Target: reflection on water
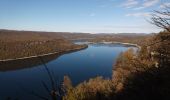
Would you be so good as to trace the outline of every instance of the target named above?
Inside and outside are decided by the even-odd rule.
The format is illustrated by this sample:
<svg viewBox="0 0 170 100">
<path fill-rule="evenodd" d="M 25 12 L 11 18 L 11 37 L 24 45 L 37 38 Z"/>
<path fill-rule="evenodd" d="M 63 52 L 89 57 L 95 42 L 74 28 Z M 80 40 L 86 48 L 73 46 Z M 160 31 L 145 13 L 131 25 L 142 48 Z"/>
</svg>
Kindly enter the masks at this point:
<svg viewBox="0 0 170 100">
<path fill-rule="evenodd" d="M 125 51 L 130 47 L 126 47 L 122 45 L 114 45 L 94 44 L 90 44 L 88 48 L 83 50 L 71 53 L 65 54 L 59 57 L 59 55 L 53 55 L 45 57 L 43 57 L 49 69 L 53 74 L 57 82 L 60 82 L 63 78 L 64 75 L 68 75 L 71 79 L 73 83 L 73 85 L 77 85 L 81 82 L 97 76 L 102 76 L 105 78 L 111 78 L 112 72 L 112 68 L 117 58 L 120 53 Z M 41 83 L 43 81 L 45 81 L 49 86 L 50 88 L 50 84 L 48 76 L 45 69 L 38 58 L 33 58 L 35 59 L 29 59 L 21 61 L 7 63 L 7 64 L 4 63 L 0 65 L 0 100 L 4 100 L 7 97 L 18 98 L 22 100 L 35 100 L 39 99 L 27 93 L 27 92 L 23 91 L 23 87 L 30 90 L 34 90 L 44 96 L 47 94 Z"/>
<path fill-rule="evenodd" d="M 32 58 L 17 60 L 14 61 L 0 62 L 0 72 L 3 71 L 1 72 L 8 71 L 12 71 L 22 69 L 35 67 L 42 64 L 41 60 L 39 59 L 41 58 L 36 57 L 37 58 Z M 48 63 L 48 62 L 53 60 L 60 56 L 62 54 L 58 55 L 60 54 L 53 54 L 55 55 L 50 55 L 42 57 L 40 57 L 46 62 L 44 63 Z"/>
</svg>

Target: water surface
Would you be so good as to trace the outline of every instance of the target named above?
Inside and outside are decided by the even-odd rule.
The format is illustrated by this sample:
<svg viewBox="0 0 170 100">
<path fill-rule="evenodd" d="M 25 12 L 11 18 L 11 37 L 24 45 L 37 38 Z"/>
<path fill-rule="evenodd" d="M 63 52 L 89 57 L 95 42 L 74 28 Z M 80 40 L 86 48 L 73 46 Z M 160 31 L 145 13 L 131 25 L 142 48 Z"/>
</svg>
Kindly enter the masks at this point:
<svg viewBox="0 0 170 100">
<path fill-rule="evenodd" d="M 125 51 L 130 48 L 126 46 L 118 44 L 90 44 L 88 48 L 83 50 L 66 54 L 63 55 L 55 58 L 48 60 L 46 64 L 51 72 L 52 72 L 56 80 L 56 82 L 60 82 L 62 80 L 64 75 L 68 75 L 71 79 L 74 86 L 84 81 L 97 76 L 102 76 L 105 78 L 111 78 L 113 65 L 115 64 L 117 58 L 120 53 Z M 29 94 L 30 91 L 34 91 L 42 95 L 42 96 L 46 96 L 47 92 L 45 90 L 42 85 L 42 81 L 46 82 L 49 86 L 50 88 L 50 82 L 46 71 L 44 66 L 39 63 L 35 64 L 30 64 L 30 68 L 28 63 L 26 63 L 27 67 L 24 67 L 21 65 L 15 69 L 14 68 L 11 70 L 3 68 L 0 69 L 0 100 L 3 100 L 8 97 L 12 97 L 13 99 L 18 98 L 22 100 L 38 100 L 38 98 Z M 11 66 L 10 63 L 9 66 Z"/>
</svg>

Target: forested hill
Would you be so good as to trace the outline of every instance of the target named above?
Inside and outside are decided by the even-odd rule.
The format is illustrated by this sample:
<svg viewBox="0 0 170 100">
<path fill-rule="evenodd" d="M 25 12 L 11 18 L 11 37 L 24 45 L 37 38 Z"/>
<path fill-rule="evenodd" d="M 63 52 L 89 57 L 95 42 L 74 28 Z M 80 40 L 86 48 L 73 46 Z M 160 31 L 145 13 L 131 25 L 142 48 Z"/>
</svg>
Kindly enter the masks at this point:
<svg viewBox="0 0 170 100">
<path fill-rule="evenodd" d="M 8 41 L 6 40 L 12 41 L 10 40 L 21 41 L 27 41 L 25 40 L 32 41 L 36 40 L 43 41 L 48 40 L 65 38 L 67 40 L 81 40 L 95 42 L 107 41 L 110 42 L 110 41 L 112 42 L 116 41 L 117 42 L 125 42 L 136 43 L 140 44 L 145 39 L 147 39 L 154 35 L 154 34 L 136 33 L 118 33 L 120 34 L 112 33 L 101 33 L 95 34 L 85 33 L 81 33 L 63 32 L 50 32 L 32 31 L 24 31 L 6 30 L 0 30 L 0 39 L 3 40 Z"/>
<path fill-rule="evenodd" d="M 52 32 L 42 32 L 38 31 L 40 32 L 36 31 L 38 32 L 34 31 L 23 31 L 7 30 L 0 30 L 0 40 L 3 41 L 9 41 L 7 42 L 14 41 L 43 41 L 57 39 L 61 39 L 64 38 L 60 35 Z"/>
<path fill-rule="evenodd" d="M 148 41 L 143 40 L 148 45 L 145 45 L 141 46 L 141 50 L 136 54 L 135 54 L 133 49 L 130 49 L 125 52 L 122 53 L 117 59 L 116 63 L 113 68 L 112 79 L 105 79 L 101 77 L 98 77 L 89 79 L 89 81 L 85 81 L 74 87 L 71 85 L 71 81 L 68 76 L 64 83 L 67 90 L 67 94 L 64 98 L 64 100 L 170 100 L 170 46 L 170 32 L 164 31 L 158 34 L 152 38 Z"/>
<path fill-rule="evenodd" d="M 0 30 L 0 60 L 11 59 L 26 57 L 32 56 L 39 55 L 56 52 L 67 51 L 79 48 L 83 48 L 85 46 L 76 45 L 69 41 L 65 39 L 59 34 L 57 34 L 53 32 L 40 32 L 26 31 L 22 31 L 4 30 Z"/>
</svg>

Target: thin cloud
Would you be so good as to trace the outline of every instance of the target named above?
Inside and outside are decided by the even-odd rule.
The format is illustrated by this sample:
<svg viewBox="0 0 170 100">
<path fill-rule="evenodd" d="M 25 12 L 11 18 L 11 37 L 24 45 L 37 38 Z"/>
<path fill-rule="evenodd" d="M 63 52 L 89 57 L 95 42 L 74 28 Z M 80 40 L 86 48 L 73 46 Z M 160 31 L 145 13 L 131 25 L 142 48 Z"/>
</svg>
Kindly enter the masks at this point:
<svg viewBox="0 0 170 100">
<path fill-rule="evenodd" d="M 139 10 L 147 8 L 153 6 L 154 6 L 161 0 L 143 0 L 143 2 L 141 6 L 139 7 L 133 9 L 135 10 Z"/>
<path fill-rule="evenodd" d="M 148 12 L 145 12 L 141 13 L 131 13 L 125 15 L 128 17 L 132 17 L 130 16 L 135 17 L 150 17 L 151 14 Z"/>
<path fill-rule="evenodd" d="M 146 8 L 142 6 L 140 7 L 135 8 L 132 10 L 140 10 Z"/>
<path fill-rule="evenodd" d="M 159 2 L 159 0 L 144 0 L 144 2 L 143 6 L 145 7 L 149 7 L 153 6 Z"/>
<path fill-rule="evenodd" d="M 131 8 L 139 4 L 139 1 L 135 0 L 127 0 L 126 2 L 122 4 L 122 6 L 127 8 Z"/>
<path fill-rule="evenodd" d="M 148 25 L 118 25 L 120 26 L 116 25 L 109 25 L 101 26 L 101 28 L 109 29 L 116 28 L 125 28 L 123 29 L 130 28 L 148 28 L 152 27 L 150 24 Z"/>
<path fill-rule="evenodd" d="M 161 6 L 160 4 L 160 8 L 163 8 L 170 7 L 170 2 L 168 3 L 163 3 Z"/>
</svg>

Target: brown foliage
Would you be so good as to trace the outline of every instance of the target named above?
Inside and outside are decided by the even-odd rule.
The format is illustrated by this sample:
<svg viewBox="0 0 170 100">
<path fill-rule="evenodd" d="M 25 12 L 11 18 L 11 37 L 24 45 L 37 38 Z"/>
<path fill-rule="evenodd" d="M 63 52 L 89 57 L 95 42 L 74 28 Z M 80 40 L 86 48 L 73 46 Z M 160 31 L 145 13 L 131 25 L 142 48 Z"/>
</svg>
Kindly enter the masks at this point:
<svg viewBox="0 0 170 100">
<path fill-rule="evenodd" d="M 65 51 L 70 50 L 68 49 L 80 48 L 84 46 L 82 46 L 73 44 L 69 41 L 64 39 L 61 35 L 53 33 L 44 32 L 40 32 L 22 31 L 14 31 L 0 30 L 0 59 L 2 60 L 7 59 L 11 59 L 24 57 L 31 56 L 39 55 L 56 52 Z"/>
<path fill-rule="evenodd" d="M 98 78 L 91 79 L 87 82 L 84 82 L 80 84 L 74 88 L 68 91 L 67 95 L 64 98 L 64 100 L 109 100 L 110 97 L 114 90 L 113 85 L 111 81 L 112 80 L 108 80 L 101 78 L 103 77 L 96 77 Z"/>
</svg>

